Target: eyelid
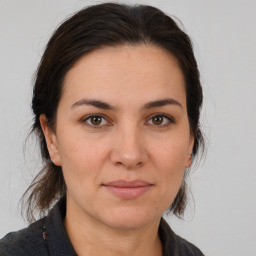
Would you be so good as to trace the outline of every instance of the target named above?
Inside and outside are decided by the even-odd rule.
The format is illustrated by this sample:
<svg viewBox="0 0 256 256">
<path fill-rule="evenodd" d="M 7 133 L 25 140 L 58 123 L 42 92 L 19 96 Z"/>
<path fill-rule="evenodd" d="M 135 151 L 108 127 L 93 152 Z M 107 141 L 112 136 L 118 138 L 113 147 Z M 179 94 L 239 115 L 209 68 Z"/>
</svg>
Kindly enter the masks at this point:
<svg viewBox="0 0 256 256">
<path fill-rule="evenodd" d="M 146 124 L 155 117 L 162 117 L 167 119 L 168 121 L 168 123 L 166 124 L 161 125 L 149 124 L 155 127 L 165 127 L 173 123 L 175 123 L 175 119 L 171 116 L 165 113 L 156 113 L 154 114 L 153 114 L 149 117 L 147 122 L 146 123 Z"/>
<path fill-rule="evenodd" d="M 104 114 L 100 114 L 94 113 L 96 114 L 90 114 L 82 118 L 80 122 L 83 123 L 89 127 L 95 128 L 99 128 L 98 129 L 105 127 L 103 126 L 108 126 L 110 125 L 109 118 L 107 118 Z M 97 125 L 89 124 L 87 121 L 91 118 L 93 117 L 99 117 L 103 119 L 107 122 L 107 124 L 103 124 Z"/>
<path fill-rule="evenodd" d="M 96 128 L 100 129 L 106 126 L 110 126 L 111 124 L 111 122 L 108 117 L 107 117 L 103 114 L 102 114 L 95 113 L 84 116 L 80 121 L 82 123 L 83 123 L 89 127 Z M 150 125 L 152 126 L 161 128 L 162 127 L 166 127 L 173 123 L 175 123 L 175 119 L 171 116 L 165 113 L 155 113 L 151 115 L 150 115 L 146 122 L 146 125 Z M 90 124 L 86 121 L 93 117 L 99 117 L 105 120 L 108 123 L 104 124 L 96 125 Z M 154 125 L 156 124 L 147 124 L 155 117 L 162 117 L 168 120 L 168 123 L 166 124 Z"/>
</svg>

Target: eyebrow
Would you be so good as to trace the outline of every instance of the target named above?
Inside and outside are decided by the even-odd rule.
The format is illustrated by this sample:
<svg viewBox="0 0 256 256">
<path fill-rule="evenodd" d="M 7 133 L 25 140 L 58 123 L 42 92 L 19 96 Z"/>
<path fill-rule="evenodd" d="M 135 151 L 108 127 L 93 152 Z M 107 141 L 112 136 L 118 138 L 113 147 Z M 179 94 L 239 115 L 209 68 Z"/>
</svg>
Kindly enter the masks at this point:
<svg viewBox="0 0 256 256">
<path fill-rule="evenodd" d="M 146 109 L 154 108 L 157 107 L 161 107 L 167 105 L 175 105 L 181 107 L 182 110 L 182 104 L 177 101 L 171 98 L 167 98 L 167 99 L 158 100 L 147 103 L 144 107 Z"/>
<path fill-rule="evenodd" d="M 86 105 L 93 106 L 100 109 L 111 110 L 115 110 L 116 108 L 105 102 L 98 100 L 96 100 L 82 99 L 73 104 L 71 108 L 74 108 L 80 106 Z"/>
<path fill-rule="evenodd" d="M 85 105 L 93 106 L 100 109 L 109 110 L 117 110 L 117 108 L 107 103 L 100 100 L 88 99 L 81 99 L 73 104 L 71 107 L 72 108 L 73 108 Z M 165 106 L 168 105 L 175 105 L 181 107 L 182 110 L 182 104 L 177 101 L 171 98 L 169 98 L 165 99 L 157 100 L 146 103 L 143 107 L 143 109 L 148 109 Z"/>
</svg>

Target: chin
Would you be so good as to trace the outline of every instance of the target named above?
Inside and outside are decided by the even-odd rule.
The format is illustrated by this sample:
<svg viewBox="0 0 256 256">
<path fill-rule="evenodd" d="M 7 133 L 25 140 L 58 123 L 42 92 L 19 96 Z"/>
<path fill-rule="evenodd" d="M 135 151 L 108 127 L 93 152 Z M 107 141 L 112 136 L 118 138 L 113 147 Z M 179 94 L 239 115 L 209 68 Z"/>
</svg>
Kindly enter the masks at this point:
<svg viewBox="0 0 256 256">
<path fill-rule="evenodd" d="M 113 228 L 120 229 L 138 229 L 143 227 L 150 223 L 155 222 L 160 220 L 161 216 L 157 217 L 156 216 L 152 216 L 148 213 L 151 211 L 145 209 L 141 210 L 142 209 L 132 209 L 126 208 L 128 209 L 120 209 L 116 211 L 112 211 L 107 215 L 105 215 L 105 220 L 107 225 Z"/>
</svg>

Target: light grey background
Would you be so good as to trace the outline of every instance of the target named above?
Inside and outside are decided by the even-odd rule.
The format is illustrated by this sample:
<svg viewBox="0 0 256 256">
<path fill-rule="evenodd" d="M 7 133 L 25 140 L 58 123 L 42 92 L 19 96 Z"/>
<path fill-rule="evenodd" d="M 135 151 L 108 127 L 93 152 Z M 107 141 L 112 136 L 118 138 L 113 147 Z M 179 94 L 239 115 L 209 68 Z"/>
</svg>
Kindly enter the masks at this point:
<svg viewBox="0 0 256 256">
<path fill-rule="evenodd" d="M 256 256 L 256 250 L 256 138 L 256 13 L 256 0 L 168 0 L 148 1 L 138 0 L 125 2 L 151 4 L 180 19 L 192 39 L 202 76 L 205 100 L 202 116 L 203 129 L 208 139 L 208 153 L 206 158 L 191 176 L 191 187 L 195 202 L 195 209 L 192 200 L 188 208 L 185 221 L 179 221 L 174 218 L 168 219 L 176 232 L 197 245 L 206 255 L 213 256 L 219 255 L 224 256 Z M 20 216 L 18 201 L 40 166 L 35 145 L 30 141 L 25 152 L 23 147 L 32 119 L 30 109 L 32 77 L 42 54 L 44 47 L 52 32 L 62 20 L 76 10 L 89 4 L 97 3 L 101 1 L 49 0 L 0 0 L 0 118 L 0 237 L 11 231 L 20 229 L 27 225 Z"/>
</svg>

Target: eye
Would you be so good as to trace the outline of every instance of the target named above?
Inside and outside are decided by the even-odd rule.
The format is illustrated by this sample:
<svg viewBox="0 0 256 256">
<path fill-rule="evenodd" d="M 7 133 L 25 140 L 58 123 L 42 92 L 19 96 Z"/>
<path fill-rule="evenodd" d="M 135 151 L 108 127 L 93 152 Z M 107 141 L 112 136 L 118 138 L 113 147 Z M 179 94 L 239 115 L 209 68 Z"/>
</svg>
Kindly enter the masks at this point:
<svg viewBox="0 0 256 256">
<path fill-rule="evenodd" d="M 82 120 L 82 122 L 87 124 L 89 126 L 96 127 L 100 127 L 108 124 L 107 120 L 102 116 L 100 115 L 90 115 L 86 117 Z"/>
<path fill-rule="evenodd" d="M 165 114 L 158 114 L 153 116 L 152 116 L 148 122 L 147 123 L 147 124 L 157 126 L 168 126 L 170 123 L 174 123 L 174 119 L 169 116 Z"/>
</svg>

